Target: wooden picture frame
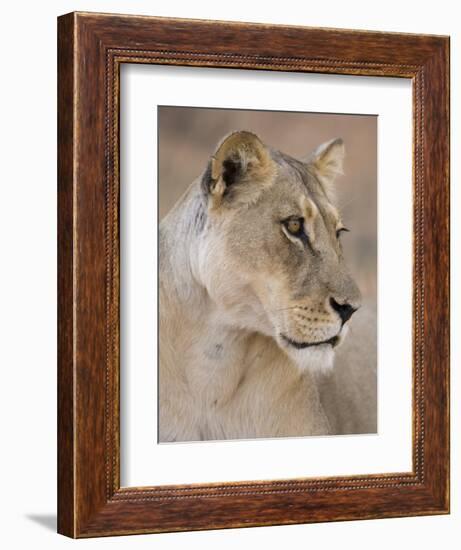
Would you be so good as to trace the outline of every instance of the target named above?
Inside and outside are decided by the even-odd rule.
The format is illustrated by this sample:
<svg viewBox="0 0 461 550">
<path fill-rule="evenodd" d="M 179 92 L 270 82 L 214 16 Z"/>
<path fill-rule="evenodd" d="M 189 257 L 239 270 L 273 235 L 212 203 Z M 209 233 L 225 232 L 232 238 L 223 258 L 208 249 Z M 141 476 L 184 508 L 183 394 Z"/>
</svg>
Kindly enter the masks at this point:
<svg viewBox="0 0 461 550">
<path fill-rule="evenodd" d="M 449 513 L 449 37 L 113 15 L 72 13 L 58 19 L 58 233 L 58 320 L 58 532 L 73 538 L 129 534 L 437 514 Z M 414 180 L 413 341 L 413 470 L 389 474 L 193 485 L 120 488 L 119 399 L 119 72 L 122 63 L 137 63 L 361 75 L 412 78 L 414 118 L 413 176 Z"/>
</svg>

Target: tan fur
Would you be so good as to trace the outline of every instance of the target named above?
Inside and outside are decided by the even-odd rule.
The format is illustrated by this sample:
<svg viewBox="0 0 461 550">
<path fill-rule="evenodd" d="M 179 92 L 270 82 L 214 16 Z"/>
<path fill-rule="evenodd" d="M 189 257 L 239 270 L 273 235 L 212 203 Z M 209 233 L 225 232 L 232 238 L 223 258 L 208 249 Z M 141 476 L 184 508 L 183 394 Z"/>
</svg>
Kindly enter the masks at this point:
<svg viewBox="0 0 461 550">
<path fill-rule="evenodd" d="M 315 344 L 337 338 L 335 344 L 343 339 L 347 328 L 330 305 L 330 300 L 359 307 L 360 294 L 345 265 L 336 232 L 339 221 L 327 191 L 341 167 L 344 148 L 338 140 L 318 149 L 306 164 L 266 147 L 256 135 L 246 131 L 233 133 L 223 140 L 210 160 L 209 168 L 189 189 L 163 221 L 160 228 L 160 419 L 159 423 L 160 441 L 174 441 L 329 434 L 330 426 L 321 405 L 313 372 L 332 369 L 335 347 L 328 342 L 300 349 L 292 343 Z M 283 220 L 292 216 L 303 219 L 307 239 L 301 240 L 286 232 Z"/>
<path fill-rule="evenodd" d="M 249 132 L 234 132 L 224 139 L 211 159 L 211 176 L 214 183 L 211 189 L 211 206 L 215 208 L 222 205 L 222 199 L 226 186 L 222 177 L 222 168 L 223 162 L 229 159 L 241 163 L 243 170 L 241 184 L 251 181 L 251 185 L 243 185 L 241 191 L 232 203 L 233 208 L 238 204 L 248 204 L 256 201 L 262 191 L 273 183 L 276 173 L 276 166 L 272 161 L 268 151 L 257 136 Z"/>
<path fill-rule="evenodd" d="M 318 215 L 318 210 L 313 201 L 309 198 L 304 195 L 300 196 L 300 208 L 302 213 L 305 220 L 305 225 L 312 243 L 315 241 L 315 222 Z"/>
<path fill-rule="evenodd" d="M 325 194 L 331 202 L 335 200 L 335 194 L 333 185 L 335 178 L 343 173 L 343 162 L 345 154 L 345 148 L 342 139 L 334 139 L 321 145 L 312 153 L 308 159 L 308 163 L 313 169 L 321 180 Z"/>
</svg>

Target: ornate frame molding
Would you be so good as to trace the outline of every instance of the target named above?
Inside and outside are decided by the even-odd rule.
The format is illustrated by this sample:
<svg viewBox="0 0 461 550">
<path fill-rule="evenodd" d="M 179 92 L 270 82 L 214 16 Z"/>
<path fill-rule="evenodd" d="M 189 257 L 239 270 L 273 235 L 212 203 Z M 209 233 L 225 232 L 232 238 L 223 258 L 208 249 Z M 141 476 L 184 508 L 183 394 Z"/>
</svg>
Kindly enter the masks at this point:
<svg viewBox="0 0 461 550">
<path fill-rule="evenodd" d="M 74 537 L 384 517 L 447 513 L 449 498 L 449 235 L 449 39 L 443 37 L 248 24 L 79 13 L 59 17 L 59 117 L 58 208 L 59 230 L 59 359 L 58 384 L 59 472 L 58 531 Z M 414 245 L 413 298 L 414 332 L 413 359 L 413 471 L 348 477 L 135 488 L 120 488 L 119 465 L 119 80 L 121 63 L 138 63 L 218 67 L 412 78 L 413 83 L 414 125 Z"/>
</svg>

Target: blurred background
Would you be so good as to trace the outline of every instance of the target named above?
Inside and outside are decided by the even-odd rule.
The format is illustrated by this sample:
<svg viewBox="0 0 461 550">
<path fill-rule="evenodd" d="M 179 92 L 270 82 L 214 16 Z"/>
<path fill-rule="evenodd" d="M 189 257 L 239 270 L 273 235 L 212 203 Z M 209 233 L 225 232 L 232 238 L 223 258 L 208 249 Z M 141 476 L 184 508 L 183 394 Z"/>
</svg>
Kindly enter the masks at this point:
<svg viewBox="0 0 461 550">
<path fill-rule="evenodd" d="M 373 115 L 332 114 L 158 106 L 159 214 L 161 220 L 196 177 L 202 173 L 221 138 L 232 131 L 245 129 L 256 133 L 263 142 L 301 160 L 323 142 L 339 137 L 344 140 L 346 149 L 344 176 L 339 177 L 336 184 L 339 209 L 345 226 L 350 229 L 350 233 L 344 233 L 342 239 L 346 260 L 363 296 L 363 306 L 350 321 L 350 335 L 336 353 L 338 367 L 329 375 L 318 378 L 321 397 L 335 433 L 375 433 L 377 429 L 376 387 L 377 383 L 376 350 L 377 234 L 377 117 Z"/>
</svg>

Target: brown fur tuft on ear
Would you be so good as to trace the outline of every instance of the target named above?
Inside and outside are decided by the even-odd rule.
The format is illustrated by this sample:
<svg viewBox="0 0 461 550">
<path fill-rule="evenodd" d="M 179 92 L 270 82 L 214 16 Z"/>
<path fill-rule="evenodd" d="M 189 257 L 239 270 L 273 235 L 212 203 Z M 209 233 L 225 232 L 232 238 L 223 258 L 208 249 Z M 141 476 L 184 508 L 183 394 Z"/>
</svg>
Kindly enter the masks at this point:
<svg viewBox="0 0 461 550">
<path fill-rule="evenodd" d="M 203 180 L 203 184 L 206 190 L 212 197 L 214 206 L 218 206 L 224 202 L 231 204 L 242 204 L 254 202 L 260 194 L 264 187 L 271 184 L 274 180 L 276 172 L 276 164 L 272 159 L 268 149 L 256 135 L 248 131 L 237 131 L 230 134 L 223 139 L 211 159 Z"/>
<path fill-rule="evenodd" d="M 308 167 L 312 169 L 320 182 L 328 199 L 333 202 L 335 197 L 334 184 L 336 177 L 343 174 L 343 163 L 345 155 L 345 147 L 342 138 L 336 138 L 321 145 L 311 154 L 307 161 Z"/>
</svg>

